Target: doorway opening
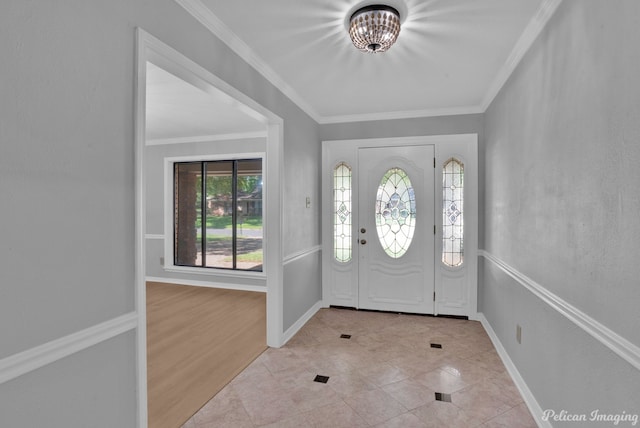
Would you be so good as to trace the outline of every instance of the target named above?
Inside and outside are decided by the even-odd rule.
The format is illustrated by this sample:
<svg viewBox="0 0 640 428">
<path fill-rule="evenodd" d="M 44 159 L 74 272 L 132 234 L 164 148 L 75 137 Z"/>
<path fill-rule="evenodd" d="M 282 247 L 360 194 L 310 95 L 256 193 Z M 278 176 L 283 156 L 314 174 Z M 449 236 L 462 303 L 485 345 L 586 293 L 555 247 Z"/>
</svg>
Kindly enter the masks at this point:
<svg viewBox="0 0 640 428">
<path fill-rule="evenodd" d="M 185 287 L 216 289 L 228 294 L 238 293 L 261 294 L 266 302 L 266 346 L 280 347 L 282 342 L 282 284 L 281 209 L 282 120 L 278 117 L 216 76 L 146 32 L 138 28 L 135 126 L 136 180 L 136 282 L 138 402 L 139 426 L 148 426 L 147 362 L 147 281 Z M 231 203 L 234 210 L 252 208 L 251 228 L 253 246 L 259 245 L 260 269 L 226 269 L 226 260 L 223 256 L 216 266 L 196 267 L 176 264 L 175 241 L 176 217 L 173 206 L 176 189 L 173 164 L 198 160 L 216 163 L 224 159 L 236 164 L 239 159 L 251 159 L 251 175 L 243 168 L 234 176 L 251 176 L 252 193 L 235 190 L 236 201 Z M 200 223 L 205 235 L 198 238 L 216 249 L 228 240 L 219 231 L 226 232 L 225 203 L 216 192 L 209 201 L 201 199 L 201 207 L 211 214 L 212 225 Z M 249 231 L 249 226 L 233 212 L 231 236 L 236 244 L 231 265 L 239 266 L 238 245 Z M 245 200 L 241 198 L 256 198 L 259 192 L 260 200 Z M 258 252 L 255 248 L 251 257 L 257 257 Z M 222 186 L 224 179 L 218 179 L 217 184 Z M 260 177 L 255 171 L 259 163 Z M 255 215 L 259 204 L 260 216 Z"/>
</svg>

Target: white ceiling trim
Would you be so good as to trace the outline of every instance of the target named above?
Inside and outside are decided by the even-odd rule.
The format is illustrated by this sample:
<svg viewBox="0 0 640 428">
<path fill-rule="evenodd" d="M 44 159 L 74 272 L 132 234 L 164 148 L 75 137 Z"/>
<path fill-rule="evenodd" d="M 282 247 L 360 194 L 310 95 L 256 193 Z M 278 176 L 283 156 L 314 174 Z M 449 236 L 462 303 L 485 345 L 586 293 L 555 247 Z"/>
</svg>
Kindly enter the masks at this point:
<svg viewBox="0 0 640 428">
<path fill-rule="evenodd" d="M 482 112 L 486 111 L 489 106 L 505 84 L 526 53 L 540 34 L 560 4 L 562 0 L 545 0 L 527 26 L 518 40 L 511 53 L 497 75 L 484 97 L 481 106 Z"/>
<path fill-rule="evenodd" d="M 323 124 L 371 121 L 383 120 L 404 119 L 430 117 L 443 116 L 460 115 L 482 113 L 485 111 L 479 106 L 473 106 L 471 107 L 464 107 L 446 108 L 422 110 L 416 110 L 376 113 L 347 115 L 329 116 L 322 117 L 319 123 Z"/>
<path fill-rule="evenodd" d="M 248 132 L 210 135 L 166 138 L 158 139 L 150 139 L 145 142 L 146 146 L 164 145 L 175 144 L 189 143 L 208 142 L 244 139 L 263 138 L 267 137 L 266 129 L 265 131 Z"/>
<path fill-rule="evenodd" d="M 255 69 L 313 119 L 320 124 L 342 123 L 362 121 L 385 120 L 467 114 L 484 113 L 507 81 L 535 40 L 542 31 L 562 0 L 544 0 L 539 9 L 527 26 L 491 85 L 485 94 L 479 106 L 464 106 L 456 108 L 450 108 L 350 115 L 322 116 L 273 70 L 240 38 L 228 27 L 208 8 L 199 0 L 174 0 L 244 60 Z"/>
<path fill-rule="evenodd" d="M 292 88 L 255 53 L 251 48 L 228 27 L 208 8 L 199 0 L 174 0 L 215 35 L 226 44 L 237 54 L 284 94 L 306 113 L 317 122 L 320 122 L 321 118 L 315 110 Z"/>
</svg>

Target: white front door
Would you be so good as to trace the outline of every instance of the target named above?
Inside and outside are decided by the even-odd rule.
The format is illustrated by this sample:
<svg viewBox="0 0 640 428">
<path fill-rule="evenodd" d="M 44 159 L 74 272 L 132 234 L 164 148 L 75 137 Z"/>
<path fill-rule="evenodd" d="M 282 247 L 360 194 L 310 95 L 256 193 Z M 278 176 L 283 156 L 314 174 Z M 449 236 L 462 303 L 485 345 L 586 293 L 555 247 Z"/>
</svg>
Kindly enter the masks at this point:
<svg viewBox="0 0 640 428">
<path fill-rule="evenodd" d="M 358 307 L 365 309 L 434 314 L 434 250 L 435 246 L 434 195 L 434 145 L 414 145 L 412 146 L 358 148 L 358 186 L 354 198 L 358 207 L 358 217 L 354 225 L 358 258 Z"/>
</svg>

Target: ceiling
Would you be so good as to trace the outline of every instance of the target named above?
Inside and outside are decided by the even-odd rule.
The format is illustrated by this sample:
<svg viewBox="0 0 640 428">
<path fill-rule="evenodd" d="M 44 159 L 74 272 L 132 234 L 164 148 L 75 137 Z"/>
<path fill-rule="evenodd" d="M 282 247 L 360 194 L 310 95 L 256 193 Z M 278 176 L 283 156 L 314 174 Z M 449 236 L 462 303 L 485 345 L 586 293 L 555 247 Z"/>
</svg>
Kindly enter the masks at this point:
<svg viewBox="0 0 640 428">
<path fill-rule="evenodd" d="M 194 16 L 319 123 L 330 123 L 484 112 L 561 0 L 387 0 L 386 4 L 395 7 L 401 14 L 402 28 L 397 42 L 389 51 L 377 54 L 362 53 L 352 45 L 347 32 L 348 19 L 356 8 L 377 2 L 350 0 L 242 0 L 175 0 Z M 147 63 L 146 135 L 148 144 L 203 141 L 210 141 L 231 136 L 265 136 L 265 122 L 244 106 L 215 88 L 201 89 L 151 63 Z"/>
<path fill-rule="evenodd" d="M 176 0 L 319 123 L 472 113 L 484 111 L 561 0 L 388 0 L 384 2 L 400 11 L 402 27 L 397 43 L 387 52 L 376 54 L 363 53 L 353 47 L 346 30 L 348 18 L 357 7 L 378 2 L 349 0 L 242 0 Z"/>
<path fill-rule="evenodd" d="M 146 80 L 146 136 L 147 144 L 162 144 L 178 142 L 186 142 L 209 141 L 240 134 L 246 136 L 257 136 L 265 134 L 266 126 L 265 121 L 254 115 L 249 114 L 247 108 L 232 99 L 221 91 L 211 88 L 206 92 L 159 67 L 147 61 Z"/>
</svg>

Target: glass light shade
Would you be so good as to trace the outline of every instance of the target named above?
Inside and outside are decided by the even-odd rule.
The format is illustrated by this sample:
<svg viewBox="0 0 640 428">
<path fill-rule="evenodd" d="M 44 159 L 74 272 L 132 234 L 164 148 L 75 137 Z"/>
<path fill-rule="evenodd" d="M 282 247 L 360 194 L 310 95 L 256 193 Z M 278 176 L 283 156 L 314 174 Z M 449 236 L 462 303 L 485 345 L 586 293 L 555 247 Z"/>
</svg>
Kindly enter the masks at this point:
<svg viewBox="0 0 640 428">
<path fill-rule="evenodd" d="M 350 19 L 349 33 L 352 41 L 355 47 L 362 51 L 374 53 L 383 52 L 389 49 L 396 42 L 400 29 L 400 16 L 398 12 L 395 8 L 384 5 L 370 5 L 357 10 L 353 13 Z"/>
</svg>

